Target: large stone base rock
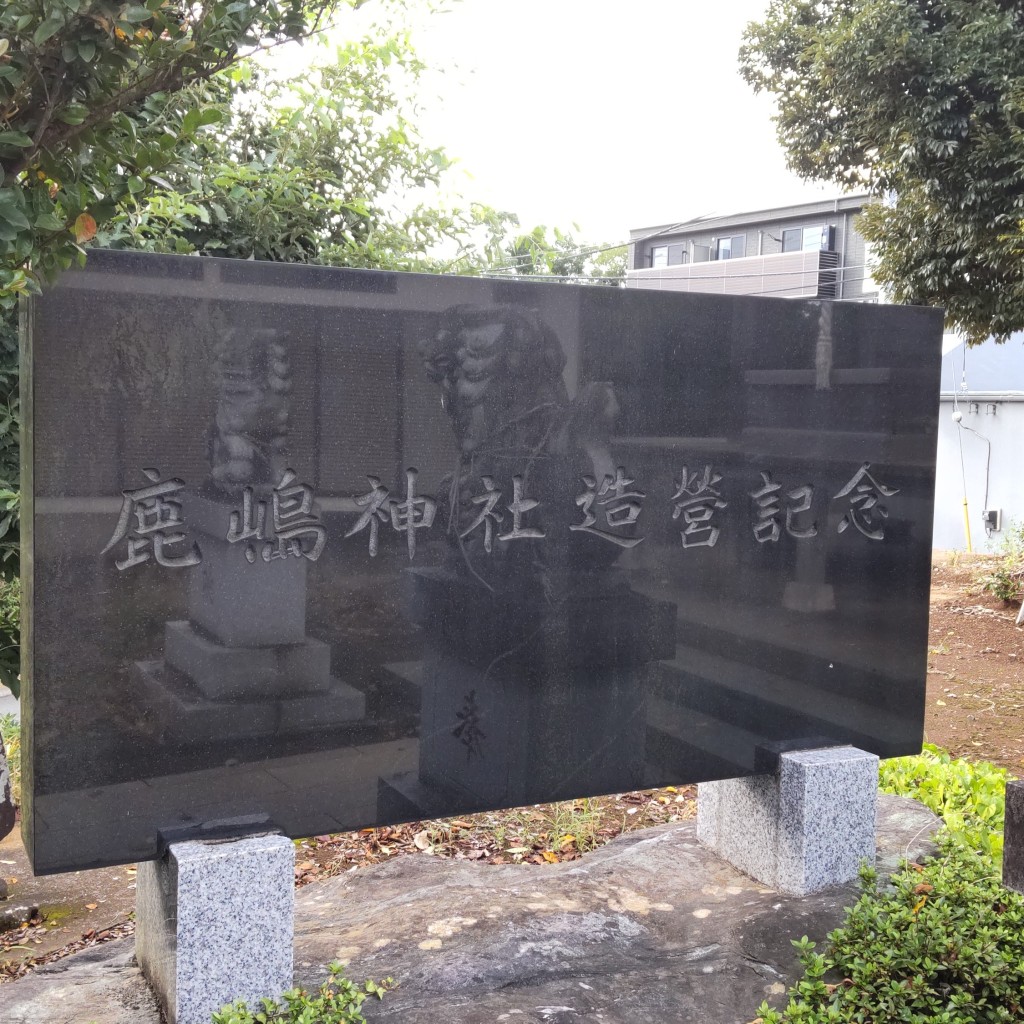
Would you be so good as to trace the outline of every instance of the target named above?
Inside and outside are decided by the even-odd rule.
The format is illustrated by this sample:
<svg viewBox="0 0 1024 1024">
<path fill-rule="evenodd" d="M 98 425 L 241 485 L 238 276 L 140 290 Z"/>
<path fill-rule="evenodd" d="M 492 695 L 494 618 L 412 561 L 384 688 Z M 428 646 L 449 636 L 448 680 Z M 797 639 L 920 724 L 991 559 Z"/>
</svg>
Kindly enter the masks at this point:
<svg viewBox="0 0 1024 1024">
<path fill-rule="evenodd" d="M 763 998 L 778 1004 L 800 971 L 790 940 L 805 935 L 820 941 L 844 919 L 844 910 L 856 897 L 856 883 L 808 897 L 784 896 L 746 877 L 698 844 L 694 823 L 658 827 L 624 836 L 575 862 L 541 866 L 499 866 L 412 856 L 305 887 L 296 894 L 296 981 L 309 989 L 321 983 L 329 960 L 345 960 L 352 979 L 393 977 L 398 986 L 381 1001 L 364 1004 L 367 1020 L 419 1024 L 581 1024 L 635 1024 L 639 1021 L 684 1021 L 702 1024 L 735 1024 L 752 1020 Z M 158 1024 L 155 1002 L 140 1005 L 140 976 L 129 960 L 127 941 L 62 961 L 3 989 L 3 1024 L 42 1024 L 86 1020 L 102 1024 Z M 878 869 L 884 878 L 904 856 L 915 860 L 929 853 L 937 818 L 912 800 L 882 796 L 878 808 Z"/>
</svg>

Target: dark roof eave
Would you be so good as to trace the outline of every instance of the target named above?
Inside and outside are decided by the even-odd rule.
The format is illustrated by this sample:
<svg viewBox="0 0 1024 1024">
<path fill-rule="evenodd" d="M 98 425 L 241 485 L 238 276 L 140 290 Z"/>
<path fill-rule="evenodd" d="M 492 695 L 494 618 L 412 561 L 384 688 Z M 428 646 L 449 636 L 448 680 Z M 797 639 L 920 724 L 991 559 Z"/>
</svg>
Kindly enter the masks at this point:
<svg viewBox="0 0 1024 1024">
<path fill-rule="evenodd" d="M 811 215 L 860 210 L 871 198 L 868 192 L 799 204 L 792 204 L 760 210 L 726 215 L 706 215 L 685 221 L 641 228 L 630 229 L 630 242 L 662 234 L 666 237 L 692 233 L 698 230 L 705 231 L 723 227 L 729 227 L 790 219 L 796 219 Z"/>
</svg>

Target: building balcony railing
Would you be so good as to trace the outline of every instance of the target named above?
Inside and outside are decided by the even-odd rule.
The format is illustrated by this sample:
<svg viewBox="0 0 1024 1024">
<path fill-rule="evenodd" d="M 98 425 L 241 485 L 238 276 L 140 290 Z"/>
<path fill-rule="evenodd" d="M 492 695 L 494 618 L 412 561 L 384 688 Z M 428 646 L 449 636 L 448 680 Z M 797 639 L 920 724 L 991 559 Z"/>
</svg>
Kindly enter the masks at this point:
<svg viewBox="0 0 1024 1024">
<path fill-rule="evenodd" d="M 838 253 L 816 250 L 762 255 L 627 271 L 626 287 L 738 295 L 771 295 L 785 297 L 815 297 L 844 298 Z M 850 292 L 849 281 L 845 292 Z"/>
</svg>

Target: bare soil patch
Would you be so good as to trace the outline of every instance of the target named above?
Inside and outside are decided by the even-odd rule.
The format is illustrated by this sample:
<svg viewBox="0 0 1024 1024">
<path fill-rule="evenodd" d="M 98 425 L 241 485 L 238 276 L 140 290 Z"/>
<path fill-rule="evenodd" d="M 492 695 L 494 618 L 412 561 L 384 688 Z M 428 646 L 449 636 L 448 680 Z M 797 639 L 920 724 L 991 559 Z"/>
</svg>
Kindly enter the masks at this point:
<svg viewBox="0 0 1024 1024">
<path fill-rule="evenodd" d="M 1024 774 L 1024 627 L 1015 626 L 1019 605 L 1002 601 L 984 590 L 982 581 L 999 560 L 996 556 L 937 552 L 933 561 L 925 732 L 927 740 L 949 750 L 952 754 L 976 760 L 991 760 L 1018 776 Z"/>
</svg>

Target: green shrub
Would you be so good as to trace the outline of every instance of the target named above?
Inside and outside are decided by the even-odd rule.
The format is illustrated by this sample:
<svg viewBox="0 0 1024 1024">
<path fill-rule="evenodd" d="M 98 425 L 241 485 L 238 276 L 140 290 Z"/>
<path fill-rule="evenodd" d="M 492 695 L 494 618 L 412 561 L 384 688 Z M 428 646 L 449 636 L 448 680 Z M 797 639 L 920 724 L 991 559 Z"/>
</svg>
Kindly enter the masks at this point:
<svg viewBox="0 0 1024 1024">
<path fill-rule="evenodd" d="M 20 726 L 12 714 L 0 715 L 0 732 L 7 759 L 11 783 L 12 797 L 16 806 L 20 805 L 21 791 L 21 761 Z"/>
<path fill-rule="evenodd" d="M 251 1010 L 241 1000 L 212 1015 L 213 1024 L 366 1024 L 360 1008 L 369 994 L 381 999 L 390 985 L 390 979 L 380 983 L 368 981 L 360 987 L 344 977 L 342 964 L 332 963 L 329 967 L 329 976 L 315 994 L 308 994 L 299 988 L 283 993 L 281 1000 L 263 999 L 259 1010 Z"/>
<path fill-rule="evenodd" d="M 980 582 L 985 590 L 1006 602 L 1020 601 L 1024 596 L 1024 523 L 1011 521 L 999 543 L 1000 560 L 992 572 L 981 578 Z"/>
<path fill-rule="evenodd" d="M 18 577 L 8 578 L 0 578 L 0 683 L 11 689 L 15 696 L 20 696 L 20 600 L 21 596 L 20 583 Z M 3 501 L 3 492 L 0 492 L 0 506 Z"/>
<path fill-rule="evenodd" d="M 1006 770 L 987 762 L 972 762 L 961 759 L 952 759 L 947 752 L 931 744 L 925 744 L 921 755 L 891 759 L 880 763 L 880 787 L 883 792 L 911 797 L 923 803 L 942 818 L 948 830 L 991 859 L 998 860 L 1002 853 Z"/>
<path fill-rule="evenodd" d="M 893 877 L 893 885 L 879 894 L 873 870 L 862 872 L 863 893 L 842 927 L 830 934 L 828 952 L 819 955 L 806 937 L 795 944 L 806 974 L 791 990 L 787 1008 L 776 1012 L 764 1004 L 758 1009 L 764 1024 L 824 1024 L 834 1022 L 911 1022 L 915 1024 L 1019 1024 L 1024 1018 L 1024 898 L 1003 889 L 990 861 L 946 831 L 940 838 L 940 853 L 922 868 L 907 866 Z"/>
<path fill-rule="evenodd" d="M 881 762 L 880 781 L 883 791 L 915 797 L 944 818 L 936 856 L 922 865 L 907 864 L 879 891 L 874 870 L 862 870 L 862 894 L 841 928 L 829 934 L 826 952 L 819 954 L 807 936 L 795 943 L 805 976 L 790 989 L 788 1005 L 780 1011 L 763 1004 L 758 1011 L 764 1024 L 1016 1024 L 1024 1020 L 1024 898 L 1001 887 L 1000 873 L 1006 771 L 989 763 L 954 760 L 942 749 L 927 744 L 922 755 Z"/>
</svg>

